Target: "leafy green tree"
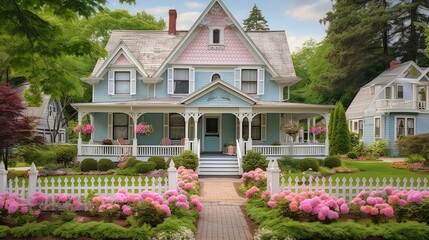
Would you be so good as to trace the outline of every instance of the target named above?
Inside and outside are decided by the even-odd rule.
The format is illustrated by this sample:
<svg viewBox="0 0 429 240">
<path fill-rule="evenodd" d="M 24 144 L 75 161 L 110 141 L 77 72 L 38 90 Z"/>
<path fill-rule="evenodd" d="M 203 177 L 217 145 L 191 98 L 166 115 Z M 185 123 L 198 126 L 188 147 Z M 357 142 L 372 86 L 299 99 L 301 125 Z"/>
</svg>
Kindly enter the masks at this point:
<svg viewBox="0 0 429 240">
<path fill-rule="evenodd" d="M 266 20 L 265 21 L 265 17 L 262 14 L 260 9 L 254 3 L 254 5 L 252 9 L 248 18 L 246 18 L 243 22 L 244 28 L 246 31 L 265 30 L 270 30 Z"/>
<path fill-rule="evenodd" d="M 334 116 L 335 118 L 332 123 L 333 126 L 331 132 L 332 140 L 330 140 L 330 155 L 341 154 L 345 154 L 351 150 L 351 140 L 344 108 L 341 102 L 337 102 Z"/>
<path fill-rule="evenodd" d="M 426 45 L 426 48 L 424 50 L 425 53 L 428 58 L 429 58 L 429 25 L 426 25 L 420 22 L 416 23 L 416 25 L 424 28 L 424 33 Z"/>
</svg>

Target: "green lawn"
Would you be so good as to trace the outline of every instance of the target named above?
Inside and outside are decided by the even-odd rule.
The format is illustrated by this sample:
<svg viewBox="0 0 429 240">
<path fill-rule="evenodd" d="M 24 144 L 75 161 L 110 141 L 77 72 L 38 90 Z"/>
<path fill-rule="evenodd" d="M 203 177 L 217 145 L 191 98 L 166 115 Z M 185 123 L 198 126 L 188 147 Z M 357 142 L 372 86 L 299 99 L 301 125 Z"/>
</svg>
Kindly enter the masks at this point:
<svg viewBox="0 0 429 240">
<path fill-rule="evenodd" d="M 391 177 L 396 180 L 397 177 L 401 178 L 415 178 L 413 179 L 422 178 L 429 178 L 429 174 L 421 174 L 413 172 L 408 169 L 399 169 L 391 167 L 391 163 L 384 162 L 380 161 L 364 161 L 346 160 L 342 160 L 343 166 L 352 169 L 360 169 L 360 171 L 355 173 L 337 173 L 329 176 L 335 179 L 337 177 L 341 179 L 344 177 L 348 179 L 351 177 L 355 178 L 359 177 L 360 178 L 364 177 L 368 179 L 371 177 L 375 179 L 377 177 L 381 179 L 385 177 L 388 181 Z M 294 173 L 292 174 L 285 174 L 285 177 L 290 177 L 295 178 L 296 176 L 300 177 L 305 176 L 301 173 Z"/>
</svg>

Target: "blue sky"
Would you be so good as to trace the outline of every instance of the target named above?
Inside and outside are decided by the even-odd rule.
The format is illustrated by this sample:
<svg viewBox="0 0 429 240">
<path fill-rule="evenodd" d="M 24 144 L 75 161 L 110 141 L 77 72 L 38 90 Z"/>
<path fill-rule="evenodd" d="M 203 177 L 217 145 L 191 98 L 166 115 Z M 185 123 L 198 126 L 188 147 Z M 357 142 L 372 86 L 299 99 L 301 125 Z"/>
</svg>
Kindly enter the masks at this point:
<svg viewBox="0 0 429 240">
<path fill-rule="evenodd" d="M 303 42 L 312 38 L 316 40 L 320 40 L 324 37 L 327 26 L 319 23 L 319 19 L 325 16 L 326 12 L 332 9 L 332 0 L 223 0 L 238 22 L 242 23 L 243 19 L 247 18 L 253 5 L 256 4 L 264 16 L 272 30 L 286 30 L 291 51 L 295 51 L 297 47 L 301 46 Z M 177 25 L 178 30 L 188 30 L 210 2 L 210 0 L 187 1 L 177 0 L 136 0 L 136 5 L 121 4 L 116 0 L 110 0 L 108 6 L 111 9 L 126 9 L 133 14 L 140 11 L 145 11 L 152 14 L 157 18 L 163 18 L 168 21 L 168 10 L 173 8 L 177 10 L 178 14 Z"/>
</svg>

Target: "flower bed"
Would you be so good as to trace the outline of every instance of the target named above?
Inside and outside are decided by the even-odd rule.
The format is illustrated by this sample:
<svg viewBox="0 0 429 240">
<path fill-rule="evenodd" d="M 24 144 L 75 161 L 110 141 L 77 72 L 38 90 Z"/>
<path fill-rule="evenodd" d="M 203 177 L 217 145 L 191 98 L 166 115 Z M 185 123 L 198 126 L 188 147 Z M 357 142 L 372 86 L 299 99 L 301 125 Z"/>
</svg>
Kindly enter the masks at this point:
<svg viewBox="0 0 429 240">
<path fill-rule="evenodd" d="M 88 237 L 99 239 L 174 239 L 194 239 L 195 223 L 198 217 L 198 212 L 202 211 L 203 207 L 197 196 L 199 187 L 197 174 L 193 171 L 180 167 L 179 172 L 179 180 L 184 184 L 176 191 L 170 190 L 161 195 L 154 192 L 146 191 L 139 193 L 131 193 L 121 189 L 112 197 L 96 196 L 89 200 L 66 194 L 57 194 L 52 198 L 40 192 L 35 193 L 28 204 L 16 194 L 0 193 L 0 221 L 3 226 L 0 227 L 0 237 L 10 236 L 23 238 L 38 237 L 52 237 L 69 238 Z M 93 222 L 89 219 L 85 225 L 75 221 L 76 213 L 86 213 L 94 217 L 94 221 L 99 221 L 100 217 L 104 218 L 105 222 Z M 50 213 L 58 216 L 55 221 L 45 216 Z M 49 220 L 49 223 L 45 222 L 37 223 L 42 215 L 44 220 Z"/>
</svg>

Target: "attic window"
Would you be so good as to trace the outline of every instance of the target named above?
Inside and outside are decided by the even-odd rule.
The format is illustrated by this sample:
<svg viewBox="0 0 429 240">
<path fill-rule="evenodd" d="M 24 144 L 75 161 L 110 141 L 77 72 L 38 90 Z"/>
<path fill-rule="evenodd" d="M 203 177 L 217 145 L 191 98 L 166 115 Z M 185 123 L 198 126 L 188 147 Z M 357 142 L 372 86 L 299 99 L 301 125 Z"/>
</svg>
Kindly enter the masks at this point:
<svg viewBox="0 0 429 240">
<path fill-rule="evenodd" d="M 224 27 L 216 26 L 213 26 L 209 27 L 209 45 L 224 45 Z"/>
<path fill-rule="evenodd" d="M 375 95 L 375 86 L 371 86 L 370 91 L 371 95 Z"/>
</svg>

